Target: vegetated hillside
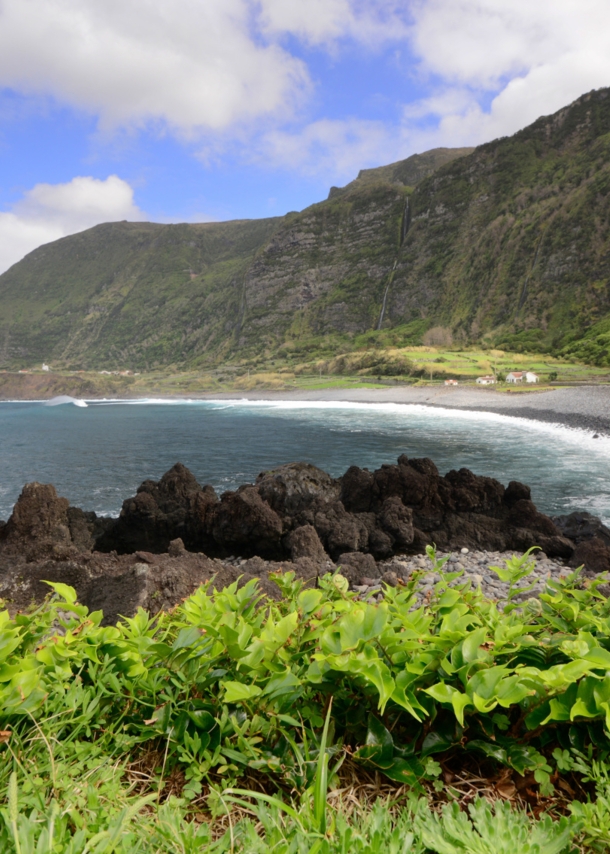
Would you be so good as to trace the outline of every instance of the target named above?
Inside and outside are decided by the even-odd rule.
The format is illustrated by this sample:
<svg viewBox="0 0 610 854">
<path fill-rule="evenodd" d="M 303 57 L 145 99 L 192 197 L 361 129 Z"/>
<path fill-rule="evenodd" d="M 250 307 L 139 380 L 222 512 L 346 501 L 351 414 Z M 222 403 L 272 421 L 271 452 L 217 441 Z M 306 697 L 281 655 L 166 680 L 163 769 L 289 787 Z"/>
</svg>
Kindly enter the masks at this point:
<svg viewBox="0 0 610 854">
<path fill-rule="evenodd" d="M 337 345 L 361 344 L 363 332 L 395 344 L 420 342 L 424 333 L 431 344 L 482 342 L 513 349 L 561 352 L 602 365 L 610 364 L 610 89 L 585 94 L 572 105 L 512 136 L 469 150 L 438 149 L 389 166 L 363 172 L 345 188 L 332 190 L 328 200 L 281 218 L 195 225 L 107 224 L 39 248 L 0 277 L 0 361 L 7 365 L 45 360 L 68 366 L 148 368 L 161 365 L 198 365 L 283 351 L 298 354 L 324 341 Z"/>
<path fill-rule="evenodd" d="M 361 170 L 356 179 L 343 188 L 332 187 L 329 194 L 329 198 L 334 198 L 348 191 L 367 184 L 383 182 L 413 187 L 434 172 L 443 165 L 473 152 L 475 148 L 469 147 L 462 148 L 437 148 L 388 165 L 375 168 Z"/>
<path fill-rule="evenodd" d="M 610 364 L 608 322 L 603 320 L 610 310 L 610 90 L 603 89 L 584 96 L 552 116 L 542 118 L 516 135 L 480 146 L 470 155 L 446 166 L 416 187 L 411 197 L 411 228 L 403 247 L 388 297 L 386 324 L 396 325 L 424 317 L 447 327 L 461 340 L 487 339 L 505 348 L 560 350 L 591 359 L 600 364 Z M 575 343 L 584 336 L 587 343 Z"/>
<path fill-rule="evenodd" d="M 122 222 L 105 224 L 38 248 L 0 277 L 0 363 L 11 364 L 45 360 L 76 367 L 129 365 L 135 367 L 183 362 L 194 353 L 214 348 L 221 352 L 227 340 L 224 319 L 236 315 L 242 294 L 236 286 L 258 248 L 268 240 L 278 226 L 279 218 L 223 223 L 167 225 Z"/>
</svg>

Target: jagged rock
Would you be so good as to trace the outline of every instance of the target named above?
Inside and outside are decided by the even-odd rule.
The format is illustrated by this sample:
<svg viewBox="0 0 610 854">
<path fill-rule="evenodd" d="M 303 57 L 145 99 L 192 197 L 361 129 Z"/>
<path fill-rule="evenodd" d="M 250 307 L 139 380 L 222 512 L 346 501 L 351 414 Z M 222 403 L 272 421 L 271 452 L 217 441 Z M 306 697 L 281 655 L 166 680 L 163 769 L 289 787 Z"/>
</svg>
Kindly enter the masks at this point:
<svg viewBox="0 0 610 854">
<path fill-rule="evenodd" d="M 308 463 L 297 462 L 284 465 L 276 469 L 261 473 L 256 480 L 256 487 L 262 499 L 279 515 L 296 516 L 311 507 L 314 501 L 321 503 L 330 503 L 338 500 L 340 489 L 339 483 L 324 471 Z"/>
<path fill-rule="evenodd" d="M 610 528 L 604 525 L 600 519 L 587 512 L 582 511 L 578 511 L 570 514 L 553 518 L 553 522 L 563 535 L 578 544 L 583 541 L 595 538 L 599 538 L 608 546 L 610 546 Z"/>
<path fill-rule="evenodd" d="M 341 573 L 349 580 L 352 585 L 360 585 L 364 578 L 379 576 L 376 563 L 372 555 L 355 552 L 350 552 L 340 555 L 337 561 Z"/>
<path fill-rule="evenodd" d="M 52 485 L 34 482 L 25 485 L 14 507 L 13 512 L 7 523 L 0 531 L 0 546 L 5 554 L 21 554 L 29 561 L 51 553 L 58 547 L 68 554 L 73 548 L 68 515 L 69 503 L 67 499 L 59 497 Z"/>
<path fill-rule="evenodd" d="M 234 552 L 245 555 L 259 555 L 271 557 L 281 556 L 281 538 L 283 530 L 282 521 L 276 512 L 263 500 L 254 486 L 241 487 L 237 492 L 225 492 L 215 509 L 211 525 L 211 530 L 215 543 L 227 553 Z"/>
<path fill-rule="evenodd" d="M 598 574 L 604 572 L 610 572 L 610 549 L 602 539 L 598 537 L 582 541 L 575 547 L 569 566 L 576 567 L 583 565 L 587 572 Z"/>
<path fill-rule="evenodd" d="M 327 561 L 328 557 L 317 533 L 314 527 L 310 525 L 305 525 L 297 528 L 290 533 L 287 538 L 287 544 L 292 560 L 294 561 L 300 558 L 311 558 L 316 561 Z"/>
<path fill-rule="evenodd" d="M 381 528 L 393 538 L 392 546 L 402 549 L 412 544 L 414 536 L 413 529 L 413 514 L 411 509 L 405 506 L 399 498 L 395 496 L 386 499 L 383 503 L 381 510 L 378 517 Z"/>
<path fill-rule="evenodd" d="M 0 595 L 9 595 L 16 608 L 45 596 L 44 579 L 63 580 L 76 586 L 84 602 L 110 609 L 110 620 L 142 603 L 151 610 L 170 606 L 191 593 L 197 585 L 216 576 L 217 587 L 242 578 L 261 577 L 268 595 L 280 595 L 268 574 L 278 568 L 291 569 L 309 585 L 338 560 L 352 581 L 377 575 L 374 562 L 400 554 L 419 554 L 430 542 L 447 551 L 458 548 L 524 551 L 537 544 L 549 557 L 571 558 L 575 543 L 562 534 L 569 531 L 582 540 L 572 560 L 584 562 L 590 572 L 605 569 L 610 553 L 604 538 L 608 529 L 588 514 L 573 514 L 562 521 L 561 530 L 532 503 L 528 486 L 512 481 L 506 489 L 499 482 L 462 469 L 441 476 L 431 459 L 409 459 L 403 454 L 395 465 L 385 465 L 373 472 L 352 465 L 338 481 L 310 464 L 293 463 L 259 475 L 256 482 L 217 497 L 212 487 L 200 487 L 194 475 L 178 463 L 157 482 L 145 480 L 134 497 L 125 500 L 119 520 L 98 519 L 95 515 L 72 507 L 48 485 L 27 484 L 8 522 L 0 528 Z M 230 554 L 250 559 L 229 565 L 207 558 Z"/>
<path fill-rule="evenodd" d="M 531 491 L 529 486 L 516 481 L 510 481 L 504 493 L 504 502 L 508 507 L 512 507 L 516 503 L 521 500 L 531 500 Z"/>
<path fill-rule="evenodd" d="M 180 557 L 186 553 L 184 543 L 181 538 L 176 538 L 169 543 L 168 550 L 168 554 L 172 557 Z"/>
<path fill-rule="evenodd" d="M 336 501 L 331 504 L 322 504 L 317 507 L 314 516 L 314 526 L 329 555 L 334 559 L 341 553 L 349 551 L 365 551 L 369 544 L 369 532 L 365 521 L 357 515 L 348 513 L 340 501 Z"/>
<path fill-rule="evenodd" d="M 509 524 L 517 528 L 525 528 L 549 536 L 559 536 L 560 532 L 550 518 L 538 512 L 534 504 L 530 500 L 524 499 L 520 499 L 511 507 L 508 517 Z"/>
<path fill-rule="evenodd" d="M 208 509 L 217 503 L 217 497 L 211 486 L 201 487 L 192 473 L 182 463 L 177 463 L 157 482 L 150 480 L 144 481 L 138 489 L 136 495 L 125 500 L 118 520 L 97 539 L 96 548 L 102 551 L 115 550 L 120 553 L 132 553 L 139 549 L 161 552 L 167 551 L 170 541 L 180 537 L 196 550 L 205 550 Z"/>
</svg>

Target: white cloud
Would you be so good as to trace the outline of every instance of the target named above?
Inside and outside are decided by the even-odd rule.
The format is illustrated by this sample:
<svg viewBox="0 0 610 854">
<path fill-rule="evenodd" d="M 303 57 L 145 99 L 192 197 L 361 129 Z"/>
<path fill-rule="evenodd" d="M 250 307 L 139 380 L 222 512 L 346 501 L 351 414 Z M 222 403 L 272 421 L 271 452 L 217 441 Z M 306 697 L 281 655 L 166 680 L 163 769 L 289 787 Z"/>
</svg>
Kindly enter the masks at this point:
<svg viewBox="0 0 610 854">
<path fill-rule="evenodd" d="M 405 19 L 404 4 L 397 0 L 306 0 L 260 0 L 261 14 L 260 25 L 265 32 L 272 34 L 290 33 L 312 44 L 328 44 L 336 40 L 348 37 L 366 45 L 375 45 L 388 40 L 397 41 L 407 36 L 408 31 Z"/>
<path fill-rule="evenodd" d="M 309 44 L 329 46 L 335 41 L 347 37 L 369 45 L 406 37 L 407 29 L 401 18 L 401 0 L 174 0 L 170 3 L 155 0 L 1 0 L 0 5 L 0 85 L 31 95 L 45 95 L 97 115 L 103 130 L 160 123 L 181 134 L 199 134 L 203 131 L 221 132 L 234 125 L 272 116 L 284 122 L 312 89 L 307 66 L 281 44 L 287 34 Z"/>
<path fill-rule="evenodd" d="M 0 212 L 0 274 L 38 246 L 107 221 L 147 219 L 134 202 L 132 187 L 114 174 L 103 181 L 90 177 L 77 177 L 65 184 L 37 184 L 8 212 Z"/>
<path fill-rule="evenodd" d="M 0 5 L 0 84 L 28 94 L 47 94 L 67 104 L 98 114 L 102 127 L 140 126 L 151 121 L 167 123 L 173 129 L 187 133 L 199 128 L 219 130 L 230 124 L 290 108 L 295 96 L 308 85 L 305 66 L 278 45 L 259 43 L 251 32 L 252 7 L 247 0 L 124 0 L 5 0 Z"/>
<path fill-rule="evenodd" d="M 390 162 L 438 146 L 474 145 L 518 131 L 541 116 L 551 114 L 591 89 L 610 85 L 610 3 L 606 0 L 450 0 L 415 0 L 408 6 L 412 15 L 407 35 L 396 8 L 391 3 L 369 3 L 358 6 L 345 0 L 327 0 L 326 15 L 307 16 L 308 9 L 316 10 L 318 0 L 311 0 L 311 7 L 296 0 L 262 0 L 270 25 L 284 26 L 312 41 L 338 36 L 341 20 L 347 33 L 365 42 L 365 35 L 354 35 L 360 26 L 388 39 L 394 34 L 408 42 L 413 53 L 409 70 L 429 93 L 422 99 L 405 104 L 397 125 L 355 117 L 349 120 L 321 119 L 297 128 L 284 126 L 265 133 L 256 149 L 261 161 L 310 174 L 322 175 L 335 184 L 355 176 L 359 168 Z"/>
<path fill-rule="evenodd" d="M 345 120 L 332 120 L 324 119 L 309 124 L 299 131 L 274 130 L 264 135 L 255 151 L 254 157 L 261 163 L 271 163 L 276 167 L 296 170 L 302 173 L 318 176 L 324 176 L 336 182 L 353 178 L 362 166 L 388 156 L 392 159 L 391 151 L 395 151 L 395 142 L 388 128 L 381 122 L 355 119 Z"/>
<path fill-rule="evenodd" d="M 587 91 L 610 85 L 610 4 L 604 0 L 496 0 L 420 0 L 413 8 L 412 44 L 420 60 L 419 72 L 437 81 L 429 98 L 405 107 L 405 131 L 422 145 L 454 145 L 475 144 L 515 132 L 543 115 L 553 113 Z M 433 126 L 423 133 L 415 123 L 427 116 Z M 492 101 L 486 109 L 480 105 Z"/>
</svg>

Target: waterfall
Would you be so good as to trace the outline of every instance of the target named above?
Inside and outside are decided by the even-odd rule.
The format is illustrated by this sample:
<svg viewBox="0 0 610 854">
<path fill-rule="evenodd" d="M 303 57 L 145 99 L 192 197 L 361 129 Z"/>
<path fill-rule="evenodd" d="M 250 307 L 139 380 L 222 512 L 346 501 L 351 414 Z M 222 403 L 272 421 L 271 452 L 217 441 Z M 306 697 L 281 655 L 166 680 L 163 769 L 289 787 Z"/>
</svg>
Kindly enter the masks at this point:
<svg viewBox="0 0 610 854">
<path fill-rule="evenodd" d="M 403 244 L 409 231 L 411 218 L 410 203 L 409 197 L 407 196 L 403 213 L 399 245 L 399 251 Z M 382 305 L 382 309 L 376 329 L 380 331 L 384 318 L 389 290 L 398 261 L 398 256 L 393 265 L 385 290 Z"/>
<path fill-rule="evenodd" d="M 396 259 L 393 266 L 384 294 L 381 313 L 377 327 L 378 332 L 381 328 L 385 313 L 387 298 L 389 290 L 393 277 L 394 272 L 396 268 L 398 259 Z"/>
<path fill-rule="evenodd" d="M 527 290 L 530 278 L 533 274 L 538 258 L 540 248 L 543 236 L 543 233 L 541 233 L 537 246 L 535 253 L 534 260 L 530 272 L 526 277 L 523 287 L 518 306 L 517 311 L 520 311 L 524 304 L 527 294 Z"/>
</svg>

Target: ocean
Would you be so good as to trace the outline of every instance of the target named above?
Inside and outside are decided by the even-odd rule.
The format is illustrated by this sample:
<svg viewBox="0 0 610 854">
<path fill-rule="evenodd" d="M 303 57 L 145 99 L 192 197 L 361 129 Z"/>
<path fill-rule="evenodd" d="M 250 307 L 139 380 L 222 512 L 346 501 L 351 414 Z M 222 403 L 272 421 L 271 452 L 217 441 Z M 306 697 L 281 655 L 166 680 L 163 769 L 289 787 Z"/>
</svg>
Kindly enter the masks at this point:
<svg viewBox="0 0 610 854">
<path fill-rule="evenodd" d="M 514 479 L 529 484 L 538 509 L 551 515 L 585 509 L 610 523 L 610 439 L 572 429 L 498 414 L 426 407 L 419 405 L 276 401 L 166 401 L 158 400 L 67 402 L 57 406 L 39 402 L 0 402 L 0 519 L 7 519 L 25 482 L 52 483 L 72 504 L 102 515 L 117 515 L 123 502 L 147 478 L 157 479 L 178 460 L 187 466 L 202 484 L 210 483 L 219 492 L 253 481 L 259 472 L 291 461 L 308 461 L 338 477 L 352 464 L 373 469 L 396 460 L 399 455 L 433 458 L 441 473 L 465 467 L 480 475 L 493 476 L 505 484 Z"/>
</svg>

